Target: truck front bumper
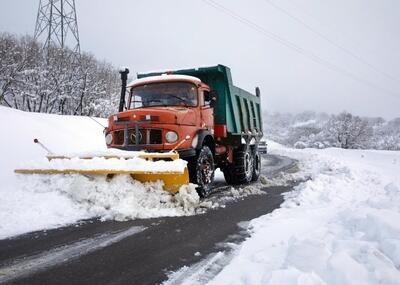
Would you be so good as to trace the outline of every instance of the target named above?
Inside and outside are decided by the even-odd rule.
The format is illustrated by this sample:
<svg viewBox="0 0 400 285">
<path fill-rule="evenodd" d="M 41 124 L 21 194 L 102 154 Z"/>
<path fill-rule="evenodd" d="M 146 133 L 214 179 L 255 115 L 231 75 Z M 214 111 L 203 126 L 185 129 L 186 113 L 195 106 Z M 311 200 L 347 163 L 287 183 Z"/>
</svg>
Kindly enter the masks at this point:
<svg viewBox="0 0 400 285">
<path fill-rule="evenodd" d="M 113 148 L 129 151 L 138 151 L 157 152 L 168 152 L 168 150 L 153 150 L 149 149 L 144 146 L 113 146 Z M 183 159 L 187 159 L 196 156 L 196 149 L 190 148 L 188 149 L 180 149 L 176 150 L 178 153 L 180 158 Z"/>
</svg>

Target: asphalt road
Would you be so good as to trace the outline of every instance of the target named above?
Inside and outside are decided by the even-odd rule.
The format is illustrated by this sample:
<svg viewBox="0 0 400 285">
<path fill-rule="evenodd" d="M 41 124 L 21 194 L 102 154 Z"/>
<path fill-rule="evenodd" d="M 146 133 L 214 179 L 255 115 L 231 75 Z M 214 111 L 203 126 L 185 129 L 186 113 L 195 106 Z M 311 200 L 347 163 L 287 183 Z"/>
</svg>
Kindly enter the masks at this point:
<svg viewBox="0 0 400 285">
<path fill-rule="evenodd" d="M 238 243 L 247 236 L 240 226 L 241 223 L 270 212 L 279 207 L 283 200 L 282 193 L 291 190 L 292 186 L 262 187 L 267 195 L 252 195 L 227 203 L 225 207 L 209 210 L 204 214 L 185 217 L 174 217 L 147 219 L 122 222 L 90 220 L 58 229 L 31 233 L 14 238 L 0 241 L 0 283 L 15 284 L 158 284 L 166 280 L 168 272 L 177 270 L 183 266 L 189 266 L 201 260 L 208 255 L 221 249 L 221 244 L 228 241 Z M 286 171 L 294 167 L 295 161 L 285 157 L 267 155 L 263 161 L 263 175 L 270 177 L 282 171 Z M 215 192 L 209 199 L 217 200 L 224 195 L 227 188 L 222 181 L 216 181 Z"/>
</svg>

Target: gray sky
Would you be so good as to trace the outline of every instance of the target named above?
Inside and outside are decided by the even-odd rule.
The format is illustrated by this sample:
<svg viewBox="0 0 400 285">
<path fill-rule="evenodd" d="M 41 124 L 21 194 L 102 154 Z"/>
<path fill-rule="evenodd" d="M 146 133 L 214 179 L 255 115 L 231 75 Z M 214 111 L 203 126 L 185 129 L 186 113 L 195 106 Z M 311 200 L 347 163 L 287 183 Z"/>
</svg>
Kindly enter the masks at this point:
<svg viewBox="0 0 400 285">
<path fill-rule="evenodd" d="M 121 0 L 76 0 L 81 49 L 118 66 L 128 66 L 134 72 L 212 65 L 220 63 L 231 67 L 235 85 L 253 92 L 255 86 L 260 86 L 262 92 L 263 108 L 270 111 L 295 112 L 306 110 L 324 111 L 334 113 L 346 110 L 360 115 L 379 116 L 389 119 L 400 115 L 400 0 L 332 0 L 328 1 L 312 0 L 269 0 L 335 44 L 335 45 L 320 37 L 280 10 L 271 5 L 268 0 L 213 0 L 261 27 L 264 31 L 258 32 L 200 0 L 139 1 Z M 0 31 L 22 34 L 33 34 L 39 0 L 0 0 Z M 266 36 L 267 31 L 276 34 L 306 51 L 331 64 L 341 72 L 333 71 L 324 64 L 319 64 L 300 53 Z M 362 63 L 334 45 L 344 47 L 368 64 Z"/>
</svg>

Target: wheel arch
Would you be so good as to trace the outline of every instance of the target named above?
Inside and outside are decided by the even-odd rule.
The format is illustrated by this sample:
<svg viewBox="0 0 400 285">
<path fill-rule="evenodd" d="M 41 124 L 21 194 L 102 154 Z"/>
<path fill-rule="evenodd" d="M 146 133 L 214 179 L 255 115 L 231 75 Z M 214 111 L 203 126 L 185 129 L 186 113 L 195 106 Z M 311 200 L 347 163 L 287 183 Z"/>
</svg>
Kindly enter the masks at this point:
<svg viewBox="0 0 400 285">
<path fill-rule="evenodd" d="M 201 130 L 196 134 L 198 137 L 198 141 L 196 146 L 196 150 L 199 150 L 205 145 L 209 147 L 213 154 L 214 156 L 215 154 L 215 142 L 213 137 L 211 133 L 207 130 Z"/>
</svg>

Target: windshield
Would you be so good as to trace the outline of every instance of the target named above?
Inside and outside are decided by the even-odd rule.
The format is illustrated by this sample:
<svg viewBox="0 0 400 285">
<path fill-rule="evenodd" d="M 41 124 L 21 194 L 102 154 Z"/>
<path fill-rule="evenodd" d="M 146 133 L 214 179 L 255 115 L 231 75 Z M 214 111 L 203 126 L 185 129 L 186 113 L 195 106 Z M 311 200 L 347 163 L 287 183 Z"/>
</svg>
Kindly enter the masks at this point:
<svg viewBox="0 0 400 285">
<path fill-rule="evenodd" d="M 165 82 L 161 83 L 152 83 L 131 88 L 129 103 L 129 109 L 139 108 L 143 107 L 162 106 L 197 106 L 197 89 L 195 85 L 191 83 L 185 82 Z"/>
</svg>

